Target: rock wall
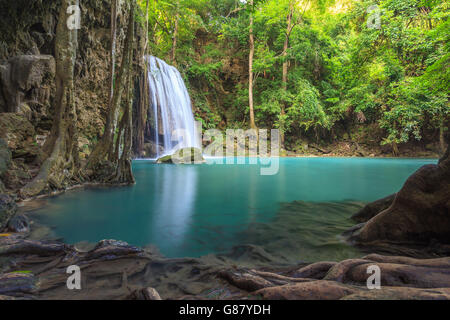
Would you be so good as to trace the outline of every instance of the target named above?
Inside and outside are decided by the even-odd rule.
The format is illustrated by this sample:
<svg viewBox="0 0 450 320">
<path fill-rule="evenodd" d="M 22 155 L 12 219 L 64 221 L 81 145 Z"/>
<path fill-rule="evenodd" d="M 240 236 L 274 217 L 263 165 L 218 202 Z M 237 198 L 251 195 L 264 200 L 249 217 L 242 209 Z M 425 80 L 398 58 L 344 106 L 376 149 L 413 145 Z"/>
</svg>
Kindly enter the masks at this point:
<svg viewBox="0 0 450 320">
<path fill-rule="evenodd" d="M 55 91 L 55 39 L 60 1 L 17 0 L 8 1 L 0 0 L 0 80 L 0 138 L 4 139 L 12 153 L 12 161 L 1 179 L 0 189 L 4 185 L 12 191 L 19 189 L 34 177 L 41 162 L 41 148 L 49 135 L 53 119 Z M 78 33 L 78 49 L 75 64 L 75 101 L 77 109 L 78 144 L 81 160 L 86 159 L 93 147 L 97 142 L 103 131 L 108 103 L 109 81 L 110 13 L 110 0 L 85 0 L 80 3 L 81 11 L 81 28 Z M 117 59 L 119 64 L 124 38 L 125 16 L 129 3 L 125 1 L 119 1 L 117 44 Z"/>
</svg>

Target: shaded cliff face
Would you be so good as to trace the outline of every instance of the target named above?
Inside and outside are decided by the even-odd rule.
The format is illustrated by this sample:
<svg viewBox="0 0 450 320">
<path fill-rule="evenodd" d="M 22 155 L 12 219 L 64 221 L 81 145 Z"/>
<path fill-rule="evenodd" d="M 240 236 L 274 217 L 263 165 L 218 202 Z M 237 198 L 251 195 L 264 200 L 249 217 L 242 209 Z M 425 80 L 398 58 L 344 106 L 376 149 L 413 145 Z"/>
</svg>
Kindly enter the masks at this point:
<svg viewBox="0 0 450 320">
<path fill-rule="evenodd" d="M 0 0 L 0 123 L 4 124 L 0 132 L 0 137 L 7 143 L 13 154 L 13 160 L 8 173 L 4 173 L 3 182 L 8 189 L 15 190 L 21 187 L 35 175 L 41 163 L 40 150 L 49 136 L 54 114 L 55 84 L 55 41 L 60 1 L 15 0 Z M 75 102 L 77 110 L 78 144 L 81 160 L 85 159 L 103 132 L 106 111 L 108 103 L 109 79 L 110 17 L 110 1 L 102 0 L 87 0 L 81 2 L 81 28 L 78 32 L 78 47 L 75 65 Z M 124 39 L 122 29 L 125 25 L 126 6 L 123 1 L 118 13 L 117 54 L 120 58 Z"/>
<path fill-rule="evenodd" d="M 25 97 L 33 90 L 38 91 L 45 88 L 49 95 L 46 99 L 33 99 L 37 106 L 28 106 L 36 114 L 48 114 L 47 125 L 42 124 L 42 135 L 48 134 L 48 122 L 52 116 L 51 103 L 54 93 L 49 93 L 54 87 L 54 62 L 52 58 L 55 54 L 54 45 L 59 6 L 59 1 L 17 0 L 19 1 L 0 0 L 0 67 L 0 71 L 5 71 L 5 79 L 1 85 L 0 96 L 0 112 L 18 112 L 22 108 L 22 104 L 31 101 Z M 75 65 L 75 94 L 78 116 L 78 127 L 80 134 L 80 150 L 87 152 L 91 141 L 95 141 L 102 132 L 108 98 L 108 88 L 110 32 L 110 3 L 105 0 L 91 0 L 81 2 L 81 28 L 78 33 L 78 41 L 79 45 Z M 47 76 L 35 81 L 36 76 L 28 77 L 21 69 L 32 70 L 25 64 L 31 60 L 34 64 L 47 62 L 49 66 L 42 67 Z M 24 79 L 20 79 L 22 83 L 32 80 L 32 85 L 18 87 L 17 81 L 6 73 L 13 71 Z M 122 32 L 118 32 L 117 54 L 120 55 L 120 50 L 124 36 Z M 119 15 L 119 29 L 124 20 L 125 6 L 121 5 Z"/>
</svg>

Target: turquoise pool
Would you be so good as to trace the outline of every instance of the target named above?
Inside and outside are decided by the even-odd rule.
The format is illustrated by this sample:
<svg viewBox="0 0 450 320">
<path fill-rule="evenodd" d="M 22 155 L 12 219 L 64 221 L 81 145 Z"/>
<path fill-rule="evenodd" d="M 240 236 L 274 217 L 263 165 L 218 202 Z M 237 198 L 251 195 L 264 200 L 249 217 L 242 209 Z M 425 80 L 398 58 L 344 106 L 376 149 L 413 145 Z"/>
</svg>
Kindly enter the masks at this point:
<svg viewBox="0 0 450 320">
<path fill-rule="evenodd" d="M 62 237 L 67 243 L 96 242 L 102 239 L 119 239 L 138 246 L 153 245 L 166 257 L 196 257 L 229 251 L 232 247 L 247 244 L 257 245 L 271 254 L 283 256 L 287 259 L 310 261 L 329 258 L 345 258 L 358 255 L 357 251 L 339 240 L 339 234 L 353 224 L 348 218 L 365 203 L 381 198 L 399 190 L 409 175 L 423 165 L 437 163 L 437 160 L 410 159 L 313 158 L 280 158 L 279 173 L 272 176 L 260 176 L 260 166 L 247 164 L 239 165 L 159 165 L 145 161 L 134 161 L 133 168 L 137 183 L 132 187 L 75 191 L 49 199 L 47 205 L 34 213 L 35 220 L 53 227 L 54 235 Z"/>
</svg>

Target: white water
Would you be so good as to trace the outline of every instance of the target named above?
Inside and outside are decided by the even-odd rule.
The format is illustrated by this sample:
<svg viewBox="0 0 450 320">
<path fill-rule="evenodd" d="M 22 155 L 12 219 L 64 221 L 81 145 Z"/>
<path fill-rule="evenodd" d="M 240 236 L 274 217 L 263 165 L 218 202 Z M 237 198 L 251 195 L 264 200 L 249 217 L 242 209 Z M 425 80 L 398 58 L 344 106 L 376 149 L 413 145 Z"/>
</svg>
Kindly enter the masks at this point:
<svg viewBox="0 0 450 320">
<path fill-rule="evenodd" d="M 152 118 L 155 131 L 155 144 L 163 146 L 163 152 L 156 147 L 156 158 L 169 154 L 173 154 L 177 150 L 181 148 L 192 147 L 200 148 L 200 144 L 195 125 L 190 98 L 183 80 L 180 73 L 175 67 L 168 65 L 165 61 L 153 56 L 147 56 L 146 59 L 148 65 L 149 95 L 150 99 L 149 118 Z"/>
</svg>

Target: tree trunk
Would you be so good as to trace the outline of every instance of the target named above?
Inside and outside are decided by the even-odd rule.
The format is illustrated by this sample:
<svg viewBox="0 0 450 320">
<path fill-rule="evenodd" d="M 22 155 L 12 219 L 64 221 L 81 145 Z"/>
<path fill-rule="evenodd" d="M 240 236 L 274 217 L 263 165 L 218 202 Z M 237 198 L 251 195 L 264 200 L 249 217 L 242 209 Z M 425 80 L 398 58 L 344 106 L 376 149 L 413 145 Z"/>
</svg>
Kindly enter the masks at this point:
<svg viewBox="0 0 450 320">
<path fill-rule="evenodd" d="M 132 125 L 133 121 L 132 114 L 132 107 L 133 101 L 132 96 L 134 80 L 133 79 L 133 65 L 131 62 L 127 69 L 128 70 L 126 98 L 124 112 L 120 124 L 120 126 L 116 143 L 115 156 L 118 162 L 115 174 L 107 182 L 118 184 L 134 184 L 135 180 L 132 171 L 131 163 L 132 153 L 132 141 L 133 137 L 132 130 Z M 134 8 L 132 7 L 129 20 L 131 25 L 130 39 L 134 39 Z M 133 54 L 133 47 L 131 44 L 126 53 L 130 61 L 132 60 Z M 122 153 L 119 159 L 119 151 L 121 143 L 123 143 Z"/>
<path fill-rule="evenodd" d="M 179 9 L 179 1 L 177 1 L 176 6 L 175 24 L 173 32 L 172 41 L 171 60 L 174 65 L 176 65 L 176 54 L 177 44 L 178 32 L 179 16 L 180 18 Z"/>
<path fill-rule="evenodd" d="M 112 1 L 111 8 L 111 36 L 110 57 L 111 61 L 110 62 L 110 85 L 109 108 L 111 108 L 113 100 L 114 85 L 115 69 L 115 65 L 116 59 L 115 61 L 116 51 L 116 42 L 117 36 L 116 38 L 117 16 L 117 0 L 110 0 Z"/>
<path fill-rule="evenodd" d="M 392 144 L 392 148 L 393 156 L 396 157 L 399 155 L 399 151 L 398 146 L 396 142 L 393 142 Z"/>
<path fill-rule="evenodd" d="M 56 84 L 55 104 L 53 121 L 50 138 L 44 147 L 46 151 L 47 157 L 41 167 L 40 171 L 37 176 L 20 191 L 21 197 L 31 197 L 39 194 L 47 188 L 55 188 L 59 189 L 65 187 L 72 180 L 77 178 L 79 167 L 78 135 L 76 123 L 77 119 L 76 107 L 74 101 L 74 68 L 78 44 L 77 39 L 77 29 L 70 30 L 67 26 L 67 21 L 69 17 L 67 9 L 71 4 L 79 5 L 78 0 L 74 2 L 71 0 L 62 0 L 62 4 L 60 8 L 55 40 Z"/>
<path fill-rule="evenodd" d="M 123 53 L 123 56 L 116 83 L 114 89 L 112 103 L 108 111 L 104 133 L 102 137 L 94 149 L 88 160 L 86 167 L 86 169 L 94 169 L 102 163 L 106 159 L 107 159 L 113 162 L 116 160 L 114 156 L 114 137 L 117 126 L 119 109 L 125 81 L 132 57 L 130 55 L 130 49 L 133 45 L 134 31 L 134 13 L 135 1 L 131 1 L 131 10 Z"/>
<path fill-rule="evenodd" d="M 144 142 L 144 136 L 145 126 L 147 119 L 148 108 L 149 104 L 148 99 L 148 69 L 146 59 L 140 66 L 143 70 L 143 74 L 139 80 L 139 102 L 137 105 L 136 119 L 133 120 L 137 123 L 135 146 L 135 151 L 138 157 L 143 156 Z M 146 16 L 145 41 L 143 48 L 142 57 L 145 57 L 147 53 L 149 25 L 148 21 L 149 15 L 149 0 L 146 0 Z"/>
<path fill-rule="evenodd" d="M 144 56 L 147 52 L 148 41 L 149 23 L 149 0 L 146 0 L 146 14 L 145 33 L 146 31 L 145 38 L 145 42 L 143 50 L 144 54 Z"/>
<path fill-rule="evenodd" d="M 250 18 L 249 39 L 250 52 L 249 53 L 249 104 L 250 122 L 250 126 L 252 129 L 256 129 L 254 114 L 253 88 L 254 84 L 253 83 L 253 69 L 254 49 L 254 45 L 253 22 L 253 0 L 251 0 L 249 4 L 250 4 L 251 8 Z"/>
<path fill-rule="evenodd" d="M 446 150 L 445 145 L 444 128 L 444 120 L 441 120 L 439 128 L 439 134 L 440 150 L 441 154 L 444 154 Z"/>
<path fill-rule="evenodd" d="M 294 2 L 290 0 L 289 8 L 289 12 L 287 18 L 287 26 L 282 56 L 283 56 L 282 75 L 282 88 L 285 94 L 287 94 L 288 70 L 288 66 L 287 53 L 289 46 L 289 41 L 290 35 L 292 28 L 292 21 L 294 6 Z M 281 148 L 284 149 L 285 137 L 285 127 L 284 120 L 286 105 L 286 101 L 283 101 L 281 105 L 281 110 L 280 115 L 281 125 L 280 136 Z"/>
<path fill-rule="evenodd" d="M 128 89 L 126 107 L 123 117 L 124 117 L 124 136 L 123 151 L 119 161 L 117 172 L 118 172 L 117 183 L 127 183 L 134 184 L 135 180 L 132 171 L 131 163 L 132 151 L 132 107 L 133 101 L 132 97 L 133 87 L 133 72 L 131 66 L 128 81 Z"/>
</svg>

